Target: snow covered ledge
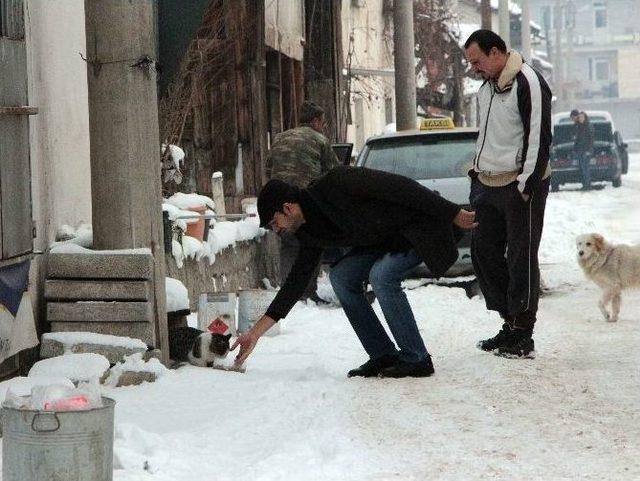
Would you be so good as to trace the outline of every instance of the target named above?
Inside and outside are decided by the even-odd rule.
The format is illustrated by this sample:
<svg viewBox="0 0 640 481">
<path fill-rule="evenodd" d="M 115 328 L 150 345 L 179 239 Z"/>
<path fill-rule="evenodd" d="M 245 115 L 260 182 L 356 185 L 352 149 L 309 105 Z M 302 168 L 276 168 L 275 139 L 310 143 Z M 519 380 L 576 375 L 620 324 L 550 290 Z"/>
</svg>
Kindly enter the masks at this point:
<svg viewBox="0 0 640 481">
<path fill-rule="evenodd" d="M 170 254 L 166 254 L 166 276 L 180 280 L 187 287 L 192 311 L 196 311 L 199 295 L 205 292 L 222 292 L 235 291 L 241 288 L 254 288 L 263 286 L 262 280 L 267 277 L 273 285 L 277 285 L 279 250 L 279 240 L 275 234 L 268 232 L 266 234 L 246 240 L 237 240 L 220 249 L 214 256 L 213 263 L 208 255 L 191 256 L 178 260 Z M 221 224 L 233 224 L 230 222 L 217 223 L 219 228 Z"/>
</svg>

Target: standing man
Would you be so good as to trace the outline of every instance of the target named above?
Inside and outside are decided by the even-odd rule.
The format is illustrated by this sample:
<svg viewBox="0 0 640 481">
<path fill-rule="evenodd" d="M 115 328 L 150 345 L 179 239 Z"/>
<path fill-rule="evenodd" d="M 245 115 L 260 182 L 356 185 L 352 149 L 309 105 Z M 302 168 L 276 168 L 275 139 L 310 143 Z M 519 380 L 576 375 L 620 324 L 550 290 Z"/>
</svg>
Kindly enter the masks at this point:
<svg viewBox="0 0 640 481">
<path fill-rule="evenodd" d="M 508 52 L 502 38 L 490 30 L 476 30 L 465 42 L 465 55 L 473 70 L 485 79 L 478 93 L 480 116 L 480 130 L 473 166 L 469 173 L 472 179 L 470 202 L 479 225 L 473 232 L 471 249 L 473 265 L 488 309 L 497 311 L 505 322 L 497 336 L 478 342 L 478 348 L 506 357 L 531 358 L 535 355 L 532 335 L 537 313 L 540 279 L 538 261 L 538 252 L 542 231 L 545 206 L 550 180 L 549 155 L 551 140 L 551 91 L 542 76 L 522 59 L 521 55 L 514 51 Z"/>
<path fill-rule="evenodd" d="M 267 158 L 267 167 L 270 171 L 270 178 L 282 180 L 299 188 L 305 188 L 312 182 L 339 164 L 338 160 L 328 139 L 322 134 L 325 122 L 324 111 L 320 106 L 310 101 L 305 101 L 302 105 L 300 115 L 301 126 L 277 134 Z M 294 235 L 285 234 L 281 237 L 280 260 L 280 284 L 283 284 L 293 264 L 299 249 L 299 244 Z M 327 303 L 317 295 L 317 279 L 319 272 L 320 264 L 301 296 L 303 300 L 310 299 L 317 303 Z"/>
<path fill-rule="evenodd" d="M 441 276 L 458 259 L 453 225 L 468 229 L 475 227 L 473 214 L 435 194 L 414 180 L 398 175 L 370 169 L 338 166 L 304 190 L 278 180 L 272 180 L 265 185 L 258 197 L 258 210 L 261 226 L 268 227 L 280 235 L 284 233 L 295 235 L 301 244 L 298 255 L 285 282 L 264 315 L 251 329 L 240 336 L 232 348 L 241 347 L 235 362 L 242 364 L 252 351 L 262 334 L 287 314 L 303 291 L 319 262 L 324 247 L 349 247 L 353 248 L 331 269 L 330 280 L 350 323 L 370 359 L 358 368 L 349 371 L 348 376 L 376 377 L 427 377 L 434 373 L 432 361 L 421 337 L 412 311 L 401 283 L 406 273 L 423 261 L 435 276 Z M 391 340 L 365 296 L 364 281 L 371 283 L 397 347 Z"/>
<path fill-rule="evenodd" d="M 575 126 L 574 147 L 573 152 L 578 161 L 581 175 L 583 190 L 591 190 L 590 156 L 593 151 L 594 135 L 594 130 L 586 113 L 575 109 L 570 112 L 570 117 L 573 121 Z"/>
</svg>

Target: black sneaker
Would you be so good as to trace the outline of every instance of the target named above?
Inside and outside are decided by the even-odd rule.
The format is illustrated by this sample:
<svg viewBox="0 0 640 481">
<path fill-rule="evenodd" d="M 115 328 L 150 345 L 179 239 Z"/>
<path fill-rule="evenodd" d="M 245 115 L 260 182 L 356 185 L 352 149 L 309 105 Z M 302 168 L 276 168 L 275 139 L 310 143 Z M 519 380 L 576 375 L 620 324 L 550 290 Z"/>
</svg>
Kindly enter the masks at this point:
<svg viewBox="0 0 640 481">
<path fill-rule="evenodd" d="M 502 328 L 497 334 L 497 335 L 491 338 L 479 341 L 476 345 L 479 349 L 483 350 L 488 352 L 493 351 L 506 344 L 509 340 L 511 336 L 512 330 L 510 326 L 505 322 L 502 327 Z"/>
<path fill-rule="evenodd" d="M 508 358 L 512 358 L 531 359 L 535 358 L 535 346 L 531 329 L 513 329 L 509 341 L 505 344 L 499 347 L 495 355 Z"/>
<path fill-rule="evenodd" d="M 397 355 L 385 355 L 377 359 L 371 359 L 357 368 L 353 369 L 348 372 L 348 377 L 354 377 L 358 376 L 363 377 L 377 377 L 383 368 L 387 368 L 399 361 Z"/>
<path fill-rule="evenodd" d="M 432 357 L 428 356 L 425 360 L 416 362 L 410 362 L 399 360 L 395 364 L 380 371 L 379 377 L 386 378 L 422 377 L 428 377 L 435 373 L 431 358 Z"/>
</svg>

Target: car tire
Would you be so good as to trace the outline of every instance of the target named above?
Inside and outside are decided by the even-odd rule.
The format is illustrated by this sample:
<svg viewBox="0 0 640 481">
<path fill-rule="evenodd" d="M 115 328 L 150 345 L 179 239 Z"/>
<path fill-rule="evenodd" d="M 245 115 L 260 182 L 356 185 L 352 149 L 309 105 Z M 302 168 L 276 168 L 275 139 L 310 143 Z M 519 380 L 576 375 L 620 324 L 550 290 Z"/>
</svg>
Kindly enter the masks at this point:
<svg viewBox="0 0 640 481">
<path fill-rule="evenodd" d="M 553 180 L 550 184 L 550 188 L 551 192 L 558 192 L 559 190 L 559 185 L 557 182 L 553 182 Z"/>
<path fill-rule="evenodd" d="M 613 179 L 612 184 L 613 187 L 616 188 L 621 187 L 621 177 L 617 177 L 619 178 Z"/>
</svg>

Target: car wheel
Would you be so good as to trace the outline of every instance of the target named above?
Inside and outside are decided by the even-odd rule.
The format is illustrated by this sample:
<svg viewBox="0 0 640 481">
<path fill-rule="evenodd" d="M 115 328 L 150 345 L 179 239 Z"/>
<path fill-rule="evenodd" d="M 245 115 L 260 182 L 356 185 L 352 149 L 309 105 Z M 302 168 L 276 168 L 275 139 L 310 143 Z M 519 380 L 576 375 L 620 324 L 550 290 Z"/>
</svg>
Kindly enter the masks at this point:
<svg viewBox="0 0 640 481">
<path fill-rule="evenodd" d="M 616 188 L 620 187 L 621 185 L 621 177 L 617 177 L 619 178 L 613 179 L 612 184 L 613 187 Z"/>
<path fill-rule="evenodd" d="M 551 192 L 558 192 L 559 190 L 559 184 L 556 182 L 551 181 L 550 188 Z"/>
</svg>

